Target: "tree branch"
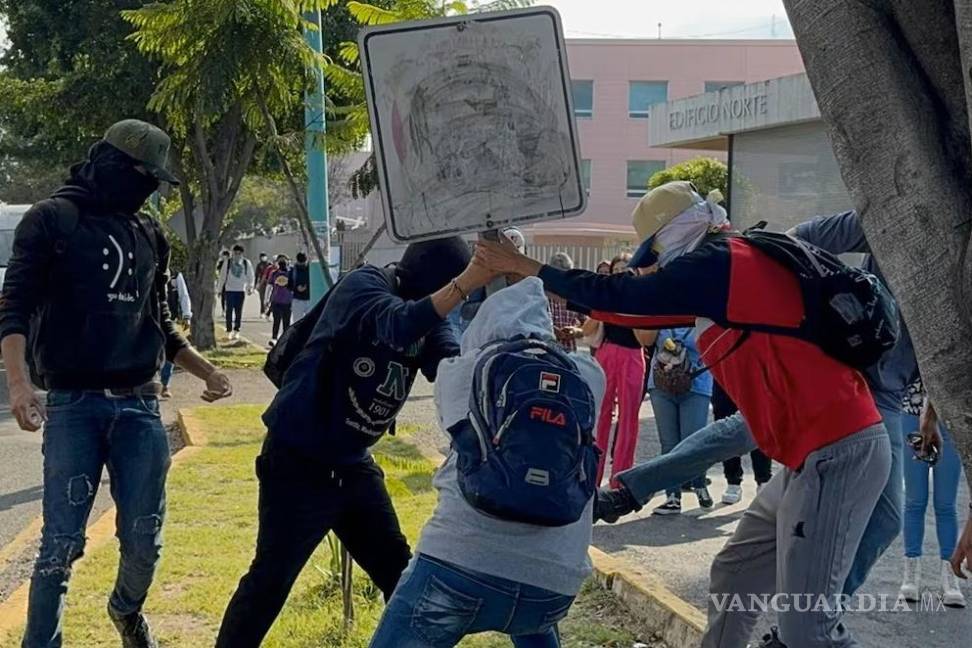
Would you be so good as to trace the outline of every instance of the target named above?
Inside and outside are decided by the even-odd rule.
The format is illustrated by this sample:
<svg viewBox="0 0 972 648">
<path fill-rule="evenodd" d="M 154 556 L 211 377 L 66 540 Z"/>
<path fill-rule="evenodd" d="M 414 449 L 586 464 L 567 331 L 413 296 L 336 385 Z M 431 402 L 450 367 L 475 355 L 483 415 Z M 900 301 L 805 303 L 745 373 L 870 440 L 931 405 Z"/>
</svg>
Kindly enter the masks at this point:
<svg viewBox="0 0 972 648">
<path fill-rule="evenodd" d="M 207 205 L 206 212 L 210 211 L 209 207 L 214 205 L 219 195 L 219 189 L 214 167 L 210 156 L 205 134 L 199 114 L 193 116 L 193 133 L 198 163 L 204 180 L 202 184 L 204 201 Z"/>
<path fill-rule="evenodd" d="M 258 91 L 256 98 L 263 117 L 269 131 L 271 144 L 276 152 L 298 208 L 303 226 L 307 228 L 316 255 L 321 266 L 325 284 L 329 290 L 333 285 L 328 259 L 322 248 L 313 226 L 304 198 L 287 159 L 278 144 L 278 133 L 275 121 L 272 116 L 266 103 L 265 97 Z"/>
</svg>

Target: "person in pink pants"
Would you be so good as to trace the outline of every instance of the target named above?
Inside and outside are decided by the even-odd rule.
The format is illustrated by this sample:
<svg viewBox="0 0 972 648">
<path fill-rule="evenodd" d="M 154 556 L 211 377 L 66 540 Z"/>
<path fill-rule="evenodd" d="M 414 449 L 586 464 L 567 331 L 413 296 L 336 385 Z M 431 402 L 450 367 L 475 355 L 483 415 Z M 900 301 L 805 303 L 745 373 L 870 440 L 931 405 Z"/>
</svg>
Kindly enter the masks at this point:
<svg viewBox="0 0 972 648">
<path fill-rule="evenodd" d="M 608 454 L 612 455 L 611 466 L 612 486 L 614 486 L 613 476 L 633 466 L 639 431 L 639 413 L 644 391 L 645 372 L 646 366 L 642 346 L 653 344 L 656 333 L 652 331 L 638 331 L 605 323 L 603 340 L 595 357 L 606 374 L 606 389 L 598 421 L 596 441 L 603 454 L 599 464 L 597 479 L 598 485 L 602 481 Z M 611 274 L 626 272 L 630 254 L 622 254 L 611 261 Z M 612 453 L 611 433 L 615 404 L 618 412 L 618 423 Z"/>
</svg>

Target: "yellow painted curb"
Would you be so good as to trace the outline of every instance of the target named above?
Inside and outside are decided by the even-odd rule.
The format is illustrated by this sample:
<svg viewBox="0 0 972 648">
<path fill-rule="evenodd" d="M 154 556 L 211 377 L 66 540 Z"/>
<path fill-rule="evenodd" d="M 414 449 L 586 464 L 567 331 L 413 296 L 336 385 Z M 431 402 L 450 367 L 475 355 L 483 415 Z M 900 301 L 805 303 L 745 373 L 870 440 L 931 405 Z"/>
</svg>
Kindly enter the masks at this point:
<svg viewBox="0 0 972 648">
<path fill-rule="evenodd" d="M 0 637 L 17 630 L 22 626 L 26 618 L 29 588 L 29 581 L 24 583 L 0 604 Z M 103 546 L 114 536 L 115 526 L 115 507 L 109 507 L 94 524 L 90 525 L 86 531 L 87 540 L 85 546 L 85 553 L 91 553 Z M 36 530 L 39 534 L 40 526 L 38 518 Z M 81 558 L 76 565 L 80 564 L 85 558 Z M 35 526 L 34 522 L 25 531 Z"/>
<path fill-rule="evenodd" d="M 208 440 L 203 427 L 193 413 L 191 409 L 179 409 L 177 417 L 177 426 L 186 446 L 202 446 L 207 445 Z M 175 455 L 174 459 L 183 453 L 180 452 Z"/>
<path fill-rule="evenodd" d="M 623 560 L 611 556 L 593 546 L 588 550 L 594 567 L 594 578 L 604 587 L 619 597 L 627 606 L 630 612 L 641 619 L 650 627 L 655 628 L 660 637 L 672 648 L 693 648 L 699 646 L 706 623 L 705 614 L 670 591 L 658 577 Z"/>
<path fill-rule="evenodd" d="M 26 618 L 29 589 L 29 581 L 24 583 L 0 603 L 0 639 L 22 628 Z M 173 466 L 183 462 L 187 458 L 198 452 L 200 446 L 205 445 L 207 439 L 202 427 L 190 410 L 180 410 L 178 414 L 178 427 L 187 447 L 183 448 L 172 457 Z M 114 536 L 115 526 L 115 507 L 111 505 L 86 531 L 87 539 L 84 552 L 89 555 L 106 544 Z M 39 516 L 0 551 L 0 570 L 40 535 L 42 520 Z M 83 556 L 74 566 L 83 565 Z"/>
</svg>

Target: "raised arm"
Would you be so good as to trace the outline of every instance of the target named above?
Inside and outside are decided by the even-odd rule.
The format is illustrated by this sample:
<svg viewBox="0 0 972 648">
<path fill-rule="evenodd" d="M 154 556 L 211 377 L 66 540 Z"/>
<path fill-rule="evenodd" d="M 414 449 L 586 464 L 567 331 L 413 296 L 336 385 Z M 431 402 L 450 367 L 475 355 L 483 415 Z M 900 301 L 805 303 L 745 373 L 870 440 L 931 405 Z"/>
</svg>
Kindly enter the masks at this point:
<svg viewBox="0 0 972 648">
<path fill-rule="evenodd" d="M 849 211 L 827 216 L 819 216 L 796 226 L 789 233 L 817 247 L 835 254 L 856 253 L 870 253 L 870 249 L 867 243 L 859 217 L 856 211 Z"/>
</svg>

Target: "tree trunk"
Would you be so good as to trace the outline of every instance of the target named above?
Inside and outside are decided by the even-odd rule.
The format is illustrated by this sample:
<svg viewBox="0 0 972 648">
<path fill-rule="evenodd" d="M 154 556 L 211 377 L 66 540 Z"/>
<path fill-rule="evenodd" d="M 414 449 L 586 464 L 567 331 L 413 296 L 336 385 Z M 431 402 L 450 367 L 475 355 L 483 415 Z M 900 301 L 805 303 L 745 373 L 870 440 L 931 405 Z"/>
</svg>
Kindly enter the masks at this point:
<svg viewBox="0 0 972 648">
<path fill-rule="evenodd" d="M 215 270 L 225 217 L 237 195 L 243 178 L 252 160 L 257 142 L 255 135 L 248 130 L 242 118 L 242 107 L 237 103 L 217 123 L 207 127 L 199 115 L 192 126 L 190 145 L 199 179 L 199 204 L 203 212 L 203 221 L 200 230 L 196 230 L 192 211 L 187 214 L 188 262 L 189 270 L 187 277 L 193 309 L 192 333 L 193 343 L 199 350 L 207 350 L 215 347 L 216 342 L 213 316 L 216 297 L 216 277 Z"/>
<path fill-rule="evenodd" d="M 214 269 L 219 255 L 219 245 L 217 240 L 199 238 L 193 245 L 189 247 L 187 281 L 193 312 L 191 328 L 192 342 L 199 349 L 207 350 L 215 347 L 216 342 L 213 316 L 216 300 Z"/>
<path fill-rule="evenodd" d="M 972 486 L 972 277 L 969 252 L 972 208 L 972 149 L 965 84 L 969 82 L 970 60 L 962 60 L 958 41 L 971 44 L 966 0 L 955 0 L 965 18 L 956 26 L 955 6 L 948 0 L 857 2 L 841 0 L 784 0 L 823 117 L 827 123 L 841 173 L 862 219 L 867 239 L 892 289 L 913 339 L 919 364 L 931 400 L 952 434 Z"/>
</svg>

